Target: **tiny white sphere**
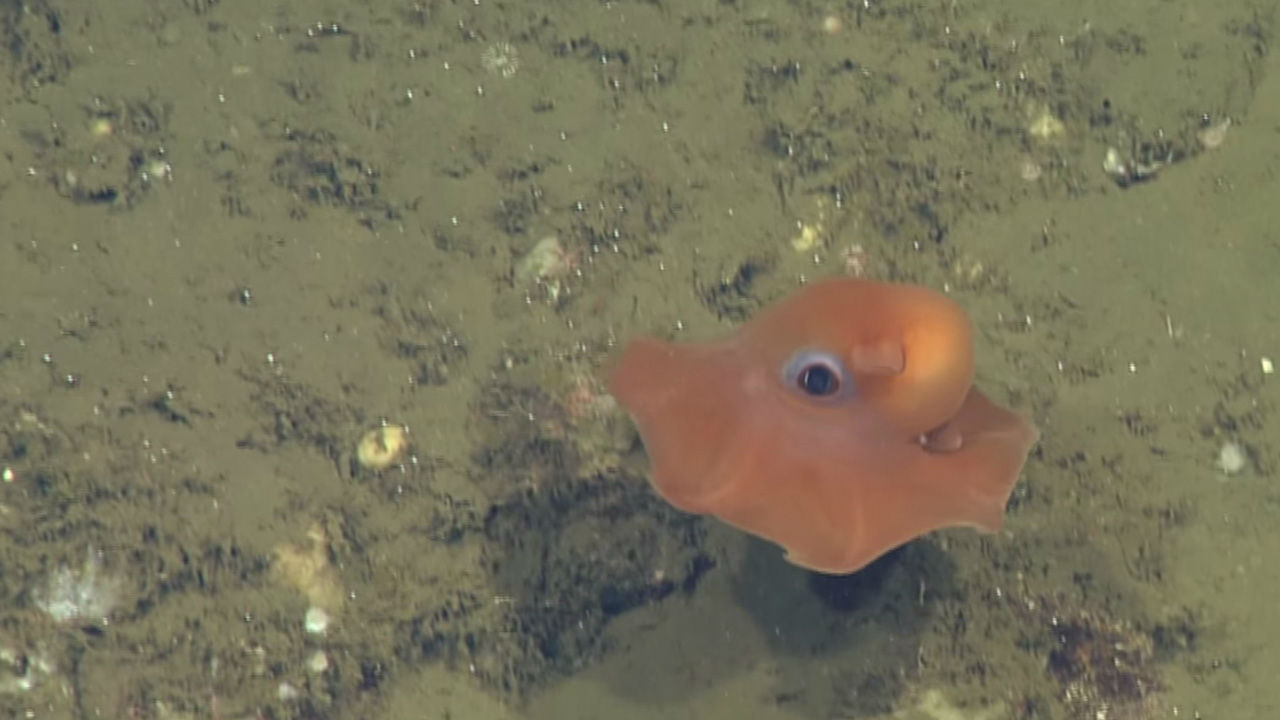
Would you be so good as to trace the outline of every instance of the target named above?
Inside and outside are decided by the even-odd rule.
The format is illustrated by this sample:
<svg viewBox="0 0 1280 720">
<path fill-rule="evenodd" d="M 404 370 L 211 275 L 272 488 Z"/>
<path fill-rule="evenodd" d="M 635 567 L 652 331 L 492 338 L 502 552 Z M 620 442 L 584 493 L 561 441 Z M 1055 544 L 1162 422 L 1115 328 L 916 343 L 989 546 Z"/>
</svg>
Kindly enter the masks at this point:
<svg viewBox="0 0 1280 720">
<path fill-rule="evenodd" d="M 1221 472 L 1229 476 L 1234 475 L 1244 470 L 1249 461 L 1247 450 L 1241 444 L 1231 441 L 1227 441 L 1221 447 L 1215 464 Z"/>
</svg>

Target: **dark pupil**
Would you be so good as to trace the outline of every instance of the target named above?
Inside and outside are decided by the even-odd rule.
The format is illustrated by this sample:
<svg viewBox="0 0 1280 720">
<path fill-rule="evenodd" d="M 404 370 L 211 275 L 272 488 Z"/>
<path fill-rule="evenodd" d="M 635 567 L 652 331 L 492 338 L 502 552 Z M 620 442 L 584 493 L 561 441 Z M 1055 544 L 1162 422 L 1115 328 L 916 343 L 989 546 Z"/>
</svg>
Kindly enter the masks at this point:
<svg viewBox="0 0 1280 720">
<path fill-rule="evenodd" d="M 799 377 L 799 385 L 807 394 L 815 396 L 826 396 L 835 393 L 838 388 L 838 379 L 831 369 L 821 363 L 804 368 Z"/>
</svg>

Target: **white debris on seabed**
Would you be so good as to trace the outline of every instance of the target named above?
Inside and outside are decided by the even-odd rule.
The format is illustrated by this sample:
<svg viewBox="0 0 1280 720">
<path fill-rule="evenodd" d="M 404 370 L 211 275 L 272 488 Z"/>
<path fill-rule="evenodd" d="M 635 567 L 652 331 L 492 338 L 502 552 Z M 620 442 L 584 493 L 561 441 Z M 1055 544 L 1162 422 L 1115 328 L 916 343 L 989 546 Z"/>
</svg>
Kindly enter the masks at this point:
<svg viewBox="0 0 1280 720">
<path fill-rule="evenodd" d="M 277 699 L 282 702 L 293 702 L 299 700 L 302 696 L 301 691 L 291 683 L 286 681 L 279 683 L 277 690 Z"/>
<path fill-rule="evenodd" d="M 1234 476 L 1246 468 L 1249 462 L 1248 450 L 1242 445 L 1232 441 L 1226 441 L 1220 449 L 1215 464 L 1218 469 L 1226 476 Z"/>
<path fill-rule="evenodd" d="M 1212 150 L 1218 148 L 1225 142 L 1227 134 L 1232 125 L 1232 121 L 1229 117 L 1214 123 L 1210 123 L 1207 117 L 1205 120 L 1205 125 L 1197 133 L 1197 138 L 1202 147 L 1206 150 Z"/>
<path fill-rule="evenodd" d="M 0 645 L 0 695 L 10 695 L 28 692 L 40 684 L 43 677 L 51 675 L 57 670 L 52 661 L 42 652 L 26 653 L 5 645 Z"/>
<path fill-rule="evenodd" d="M 43 586 L 33 591 L 33 597 L 36 605 L 59 623 L 88 622 L 104 625 L 108 623 L 111 614 L 120 601 L 122 582 L 117 578 L 109 575 L 103 570 L 101 552 L 89 547 L 83 567 L 75 571 L 63 563 L 50 574 Z"/>
<path fill-rule="evenodd" d="M 316 651 L 306 660 L 307 669 L 313 674 L 319 675 L 324 673 L 329 669 L 331 664 L 328 655 L 323 651 Z"/>
<path fill-rule="evenodd" d="M 315 606 L 311 606 L 306 612 L 304 618 L 304 625 L 307 633 L 314 635 L 325 635 L 331 622 L 330 614 L 322 608 Z"/>
</svg>

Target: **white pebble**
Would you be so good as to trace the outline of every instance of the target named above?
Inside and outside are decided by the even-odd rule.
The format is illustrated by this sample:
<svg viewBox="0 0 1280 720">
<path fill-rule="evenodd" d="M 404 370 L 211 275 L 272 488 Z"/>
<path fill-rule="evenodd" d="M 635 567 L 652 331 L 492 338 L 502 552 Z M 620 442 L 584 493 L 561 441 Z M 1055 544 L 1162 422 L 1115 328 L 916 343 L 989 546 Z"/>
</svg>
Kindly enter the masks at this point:
<svg viewBox="0 0 1280 720">
<path fill-rule="evenodd" d="M 306 665 L 309 671 L 314 674 L 321 674 L 327 671 L 330 666 L 328 655 L 323 651 L 317 651 L 308 658 Z"/>
<path fill-rule="evenodd" d="M 1222 446 L 1218 454 L 1216 465 L 1221 472 L 1228 476 L 1234 475 L 1245 469 L 1249 461 L 1247 450 L 1241 444 L 1231 441 L 1227 441 Z"/>
<path fill-rule="evenodd" d="M 322 608 L 313 606 L 307 609 L 304 619 L 305 630 L 310 634 L 317 635 L 324 635 L 331 621 L 329 614 Z"/>
</svg>

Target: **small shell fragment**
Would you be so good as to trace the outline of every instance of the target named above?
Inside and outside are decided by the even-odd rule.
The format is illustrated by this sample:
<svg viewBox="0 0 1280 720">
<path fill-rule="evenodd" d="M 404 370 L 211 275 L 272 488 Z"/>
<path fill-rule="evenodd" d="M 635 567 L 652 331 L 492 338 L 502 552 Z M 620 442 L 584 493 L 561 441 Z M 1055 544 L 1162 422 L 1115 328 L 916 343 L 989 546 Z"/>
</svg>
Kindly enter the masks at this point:
<svg viewBox="0 0 1280 720">
<path fill-rule="evenodd" d="M 547 236 L 537 242 L 515 267 L 514 277 L 518 285 L 526 285 L 549 278 L 553 278 L 566 274 L 570 268 L 569 256 L 556 236 Z"/>
<path fill-rule="evenodd" d="M 1220 147 L 1225 141 L 1227 133 L 1232 124 L 1232 120 L 1228 117 L 1218 122 L 1203 128 L 1197 134 L 1197 138 L 1202 147 L 1206 150 L 1211 150 Z"/>
<path fill-rule="evenodd" d="M 407 427 L 395 424 L 388 424 L 368 431 L 360 438 L 356 448 L 356 461 L 363 468 L 377 472 L 387 469 L 397 463 L 404 454 L 409 444 Z"/>
<path fill-rule="evenodd" d="M 1227 441 L 1221 446 L 1215 463 L 1217 467 L 1224 475 L 1229 476 L 1235 475 L 1245 469 L 1249 461 L 1248 451 L 1239 443 L 1232 441 Z"/>
</svg>

